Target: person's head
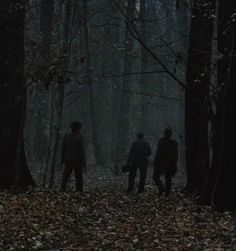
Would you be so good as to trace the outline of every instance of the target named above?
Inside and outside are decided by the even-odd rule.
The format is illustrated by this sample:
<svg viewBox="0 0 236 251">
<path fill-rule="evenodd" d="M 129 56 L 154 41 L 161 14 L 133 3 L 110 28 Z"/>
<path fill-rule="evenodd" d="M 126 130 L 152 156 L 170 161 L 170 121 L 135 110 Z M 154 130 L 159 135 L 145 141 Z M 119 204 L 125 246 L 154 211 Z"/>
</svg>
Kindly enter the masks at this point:
<svg viewBox="0 0 236 251">
<path fill-rule="evenodd" d="M 80 122 L 76 121 L 74 121 L 70 126 L 73 133 L 75 133 L 79 131 L 82 126 L 82 124 Z"/>
<path fill-rule="evenodd" d="M 144 138 L 144 133 L 143 132 L 139 132 L 137 133 L 137 137 L 139 140 L 143 140 Z"/>
<path fill-rule="evenodd" d="M 172 130 L 169 128 L 165 128 L 164 132 L 164 136 L 168 138 L 170 138 L 172 134 Z"/>
</svg>

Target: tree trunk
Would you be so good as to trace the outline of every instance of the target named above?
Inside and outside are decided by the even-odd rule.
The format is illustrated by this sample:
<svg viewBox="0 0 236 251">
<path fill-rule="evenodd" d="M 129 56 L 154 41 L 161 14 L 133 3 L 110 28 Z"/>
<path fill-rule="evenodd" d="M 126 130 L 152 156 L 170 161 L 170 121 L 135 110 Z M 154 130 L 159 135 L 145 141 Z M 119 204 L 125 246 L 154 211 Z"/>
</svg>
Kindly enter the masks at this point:
<svg viewBox="0 0 236 251">
<path fill-rule="evenodd" d="M 236 210 L 236 188 L 235 184 L 236 176 L 235 162 L 236 150 L 236 120 L 234 119 L 236 115 L 236 104 L 235 100 L 236 94 L 236 74 L 235 70 L 236 66 L 236 31 L 235 18 L 236 8 L 234 3 L 229 0 L 219 0 L 218 36 L 218 54 L 221 55 L 218 66 L 218 76 L 219 86 L 224 86 L 221 90 L 219 101 L 217 106 L 219 117 L 221 118 L 216 135 L 217 142 L 219 145 L 214 154 L 213 158 L 215 165 L 212 169 L 217 170 L 215 185 L 213 190 L 214 196 L 214 202 L 219 210 L 223 210 L 227 209 Z"/>
<path fill-rule="evenodd" d="M 65 89 L 65 85 L 67 81 L 67 72 L 70 56 L 70 52 L 71 46 L 70 42 L 71 30 L 73 26 L 73 22 L 74 18 L 72 18 L 72 4 L 71 0 L 67 0 L 66 5 L 66 11 L 64 27 L 64 35 L 63 40 L 62 57 L 63 59 L 60 65 L 59 75 L 57 77 L 57 102 L 56 100 L 57 105 L 56 110 L 57 112 L 56 117 L 57 115 L 56 125 L 55 138 L 53 150 L 52 163 L 51 169 L 50 171 L 49 188 L 52 188 L 54 184 L 54 180 L 56 163 L 59 151 L 60 142 L 61 134 L 62 117 L 63 113 L 64 99 Z"/>
<path fill-rule="evenodd" d="M 127 157 L 127 153 L 129 141 L 130 121 L 130 87 L 132 79 L 130 75 L 126 75 L 126 73 L 130 73 L 132 69 L 132 58 L 131 56 L 134 44 L 133 39 L 130 35 L 128 28 L 125 33 L 124 48 L 124 64 L 123 69 L 124 75 L 122 86 L 122 91 L 118 117 L 117 134 L 116 146 L 115 159 L 115 166 L 119 166 Z M 135 12 L 135 8 L 136 0 L 128 0 L 127 11 L 127 15 L 131 21 L 133 20 Z"/>
<path fill-rule="evenodd" d="M 1 82 L 0 89 L 0 104 L 1 108 L 0 115 L 0 185 L 1 189 L 9 188 L 13 185 L 21 186 L 34 185 L 34 183 L 26 162 L 24 147 L 23 132 L 26 91 L 24 87 L 24 78 L 23 74 L 24 70 L 24 24 L 25 12 L 24 5 L 19 1 L 2 0 L 0 3 L 0 35 L 1 39 L 0 56 L 1 59 L 0 64 Z"/>
<path fill-rule="evenodd" d="M 204 184 L 207 171 L 209 167 L 209 157 L 208 134 L 208 99 L 210 76 L 211 56 L 213 29 L 213 19 L 212 17 L 215 13 L 215 0 L 208 0 L 203 3 L 195 0 L 192 11 L 192 15 L 187 68 L 185 98 L 185 123 L 186 157 L 187 181 L 186 189 L 190 191 L 200 190 Z"/>
<path fill-rule="evenodd" d="M 51 91 L 47 91 L 49 88 L 50 83 L 48 77 L 48 73 L 52 63 L 51 47 L 52 41 L 52 26 L 54 10 L 54 0 L 50 0 L 48 1 L 41 1 L 40 12 L 40 25 L 41 41 L 40 52 L 39 67 L 40 75 L 42 75 L 41 85 L 37 87 L 36 91 L 37 95 L 37 102 L 39 106 L 36 112 L 36 120 L 39 121 L 35 126 L 36 127 L 35 132 L 36 135 L 43 135 L 35 143 L 35 151 L 40 156 L 38 160 L 42 162 L 45 154 L 46 158 L 45 159 L 46 163 L 43 178 L 43 186 L 45 186 L 48 172 L 50 159 L 51 155 L 53 128 L 53 108 L 51 104 L 53 104 L 53 94 Z M 47 135 L 47 130 L 49 130 L 49 137 L 46 138 L 44 135 Z M 44 114 L 49 110 L 47 116 Z M 46 127 L 49 122 L 49 128 Z M 45 103 L 45 99 L 49 101 Z M 45 147 L 47 144 L 47 148 Z"/>
<path fill-rule="evenodd" d="M 143 46 L 140 47 L 141 61 L 141 76 L 140 81 L 141 93 L 143 93 L 143 95 L 141 99 L 141 110 L 139 124 L 138 126 L 139 130 L 145 133 L 147 132 L 146 128 L 147 124 L 147 120 L 148 114 L 147 115 L 148 109 L 146 99 L 147 99 L 145 95 L 147 92 L 147 88 L 148 82 L 147 84 L 148 79 L 146 74 L 148 67 L 148 59 L 147 52 Z M 140 3 L 140 30 L 141 30 L 140 34 L 145 44 L 149 44 L 147 42 L 147 1 L 145 0 L 141 0 Z"/>
<path fill-rule="evenodd" d="M 41 3 L 40 21 L 41 41 L 41 45 L 40 52 L 42 59 L 41 57 L 42 62 L 41 63 L 43 68 L 47 69 L 47 71 L 50 65 L 51 61 L 51 50 L 52 30 L 52 26 L 54 7 L 54 0 L 50 0 L 44 1 L 42 0 Z M 45 86 L 45 88 L 48 88 L 48 83 L 47 82 L 43 83 Z"/>
<path fill-rule="evenodd" d="M 122 80 L 119 78 L 115 78 L 112 80 L 111 107 L 111 144 L 110 142 L 111 148 L 111 161 L 114 165 L 115 161 L 115 157 L 116 147 L 118 118 L 119 112 L 118 114 L 119 108 L 119 102 L 121 95 L 119 94 L 121 94 L 119 90 L 121 85 Z M 114 6 L 113 7 L 113 12 L 116 17 L 117 18 L 113 20 L 113 25 L 117 27 L 115 30 L 113 27 L 111 36 L 112 38 L 111 43 L 116 46 L 113 47 L 111 52 L 114 57 L 112 60 L 112 70 L 115 74 L 120 75 L 122 70 L 121 62 L 123 53 L 123 52 L 117 49 L 120 48 L 122 43 L 123 42 L 121 38 L 122 36 L 121 23 L 122 25 L 122 15 L 118 9 Z M 119 167 L 115 165 L 115 170 L 114 168 L 115 173 L 118 173 L 118 169 Z"/>
<path fill-rule="evenodd" d="M 98 136 L 96 119 L 95 104 L 94 91 L 93 82 L 92 71 L 91 62 L 89 34 L 88 15 L 88 7 L 87 0 L 83 0 L 83 22 L 85 46 L 86 60 L 86 79 L 89 89 L 89 102 L 90 108 L 89 108 L 91 124 L 92 135 L 92 139 L 94 151 L 95 161 L 96 159 L 96 164 L 100 164 L 100 158 L 99 149 Z"/>
</svg>

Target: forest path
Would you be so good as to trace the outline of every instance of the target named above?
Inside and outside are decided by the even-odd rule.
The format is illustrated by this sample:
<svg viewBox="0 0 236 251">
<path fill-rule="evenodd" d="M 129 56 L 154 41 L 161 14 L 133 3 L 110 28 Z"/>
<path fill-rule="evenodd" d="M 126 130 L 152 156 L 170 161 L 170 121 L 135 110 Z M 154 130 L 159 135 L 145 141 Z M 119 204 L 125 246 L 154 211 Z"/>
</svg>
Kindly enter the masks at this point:
<svg viewBox="0 0 236 251">
<path fill-rule="evenodd" d="M 0 250 L 55 250 L 106 250 L 110 251 L 117 250 L 163 250 L 183 251 L 192 250 L 236 250 L 236 240 L 235 215 L 230 213 L 219 214 L 206 207 L 197 206 L 190 198 L 185 198 L 178 191 L 174 191 L 169 198 L 163 197 L 158 198 L 156 188 L 151 185 L 147 186 L 146 193 L 125 195 L 125 185 L 118 182 L 107 181 L 97 186 L 87 187 L 86 191 L 82 194 L 75 192 L 61 193 L 56 190 L 39 190 L 29 193 L 15 195 L 7 193 L 0 193 Z"/>
</svg>

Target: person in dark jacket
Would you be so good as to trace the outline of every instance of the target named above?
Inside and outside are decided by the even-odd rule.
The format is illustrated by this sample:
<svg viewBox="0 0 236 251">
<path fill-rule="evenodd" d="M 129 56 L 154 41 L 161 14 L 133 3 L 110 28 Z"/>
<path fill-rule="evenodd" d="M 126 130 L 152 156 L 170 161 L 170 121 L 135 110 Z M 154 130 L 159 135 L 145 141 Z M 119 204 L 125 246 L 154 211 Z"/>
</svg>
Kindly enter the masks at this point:
<svg viewBox="0 0 236 251">
<path fill-rule="evenodd" d="M 129 173 L 129 181 L 127 193 L 129 193 L 133 191 L 135 178 L 136 177 L 137 169 L 139 169 L 140 173 L 140 178 L 139 182 L 138 191 L 140 193 L 144 191 L 145 184 L 147 171 L 148 162 L 148 158 L 151 154 L 151 150 L 149 144 L 145 141 L 144 140 L 144 134 L 141 132 L 137 134 L 137 139 L 136 141 L 132 143 L 129 153 L 128 160 L 128 164 L 132 165 L 131 166 Z"/>
<path fill-rule="evenodd" d="M 62 162 L 64 165 L 64 169 L 61 188 L 61 192 L 66 190 L 66 186 L 73 170 L 74 170 L 76 182 L 76 190 L 82 192 L 83 190 L 83 168 L 86 172 L 86 162 L 83 142 L 83 138 L 80 132 L 81 124 L 81 123 L 76 121 L 71 124 L 71 131 L 70 133 L 65 135 L 63 140 L 62 149 Z"/>
<path fill-rule="evenodd" d="M 164 137 L 159 140 L 156 153 L 154 160 L 154 166 L 153 179 L 159 189 L 159 195 L 163 194 L 164 191 L 167 196 L 170 194 L 171 188 L 171 177 L 175 175 L 177 171 L 178 153 L 178 144 L 175 140 L 171 139 L 172 131 L 171 129 L 167 128 L 164 131 Z M 160 179 L 161 175 L 164 175 L 165 179 L 165 189 Z"/>
</svg>

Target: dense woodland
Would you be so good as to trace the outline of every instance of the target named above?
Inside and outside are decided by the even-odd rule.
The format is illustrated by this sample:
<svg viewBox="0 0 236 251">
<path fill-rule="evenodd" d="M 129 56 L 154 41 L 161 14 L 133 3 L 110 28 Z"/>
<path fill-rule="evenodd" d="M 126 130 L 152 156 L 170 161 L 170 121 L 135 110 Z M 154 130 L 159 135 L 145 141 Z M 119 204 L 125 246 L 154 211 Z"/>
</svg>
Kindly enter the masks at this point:
<svg viewBox="0 0 236 251">
<path fill-rule="evenodd" d="M 56 189 L 61 180 L 62 170 L 60 158 L 63 135 L 68 132 L 70 123 L 76 120 L 81 121 L 89 175 L 94 176 L 90 183 L 100 185 L 93 180 L 104 175 L 112 179 L 121 179 L 121 166 L 125 164 L 129 147 L 138 131 L 143 131 L 154 153 L 158 140 L 162 136 L 164 128 L 171 127 L 173 131 L 173 138 L 179 143 L 178 184 L 176 189 L 182 190 L 192 201 L 181 201 L 183 195 L 178 194 L 173 201 L 178 206 L 174 209 L 162 198 L 163 208 L 159 210 L 164 214 L 169 209 L 181 214 L 185 205 L 192 214 L 198 212 L 199 208 L 191 209 L 196 200 L 192 200 L 191 195 L 195 196 L 200 204 L 211 206 L 219 211 L 236 211 L 236 170 L 235 166 L 236 146 L 236 8 L 233 0 L 53 0 L 0 0 L 0 180 L 1 191 L 18 191 L 30 187 L 48 188 L 55 192 L 54 196 L 48 189 L 45 200 L 50 201 L 52 196 L 59 201 L 63 199 Z M 80 197 L 73 197 L 73 204 L 77 200 L 94 202 L 95 195 Z M 146 211 L 151 202 L 151 195 L 156 196 L 150 187 L 150 195 L 146 194 Z M 0 214 L 3 207 L 1 202 L 8 194 L 2 193 L 0 198 Z M 36 192 L 36 205 L 42 198 L 40 192 Z M 135 237 L 130 241 L 135 245 L 140 241 Z M 138 214 L 139 208 L 134 212 L 130 203 L 130 212 Z M 138 250 L 125 247 L 116 250 Z M 203 211 L 204 217 L 208 217 L 209 211 Z M 213 236 L 208 225 L 209 239 Z M 150 250 L 145 245 L 139 250 Z M 37 241 L 35 249 L 42 248 Z M 29 201 L 27 193 L 23 199 Z M 164 246 L 159 250 L 170 250 Z M 150 165 L 153 161 L 153 154 L 150 158 Z M 18 210 L 21 202 L 16 202 Z M 229 246 L 225 250 L 235 250 Z M 113 198 L 114 206 L 119 207 Z M 179 248 L 174 250 L 188 250 Z"/>
<path fill-rule="evenodd" d="M 236 209 L 236 188 L 234 184 L 236 177 L 236 170 L 234 165 L 235 145 L 235 76 L 235 7 L 232 1 L 165 1 L 157 0 L 91 1 L 55 0 L 45 1 L 33 0 L 27 1 L 19 0 L 11 1 L 5 0 L 0 3 L 1 45 L 0 49 L 1 61 L 1 121 L 0 125 L 1 171 L 1 187 L 26 186 L 35 183 L 52 187 L 55 183 L 61 169 L 59 160 L 62 136 L 68 129 L 69 123 L 78 118 L 83 124 L 83 131 L 86 142 L 86 151 L 91 170 L 98 168 L 111 170 L 114 175 L 119 175 L 119 167 L 126 158 L 128 148 L 135 134 L 139 130 L 144 132 L 153 149 L 165 126 L 171 126 L 180 145 L 180 173 L 187 175 L 186 190 L 199 192 L 204 203 L 213 203 L 223 208 Z"/>
</svg>

